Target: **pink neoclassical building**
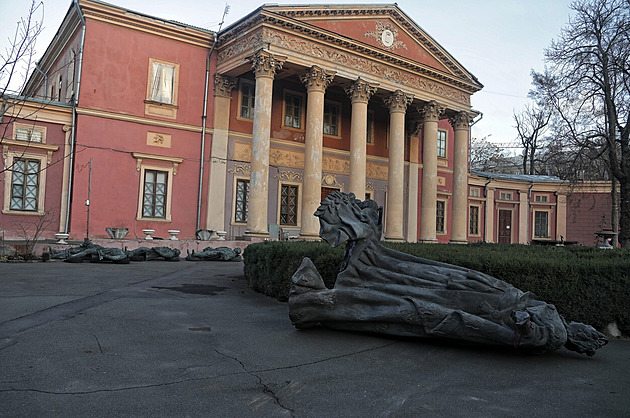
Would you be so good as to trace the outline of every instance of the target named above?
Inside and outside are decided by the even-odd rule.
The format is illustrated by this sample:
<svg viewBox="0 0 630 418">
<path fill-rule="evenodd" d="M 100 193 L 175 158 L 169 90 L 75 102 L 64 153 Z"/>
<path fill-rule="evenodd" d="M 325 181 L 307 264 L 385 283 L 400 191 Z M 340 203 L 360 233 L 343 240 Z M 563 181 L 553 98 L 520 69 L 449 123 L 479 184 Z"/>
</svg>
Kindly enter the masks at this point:
<svg viewBox="0 0 630 418">
<path fill-rule="evenodd" d="M 229 240 L 244 237 L 279 238 L 282 233 L 307 239 L 317 238 L 319 225 L 313 214 L 323 197 L 334 189 L 353 193 L 359 198 L 374 198 L 384 209 L 384 239 L 393 241 L 456 242 L 479 241 L 525 243 L 537 240 L 567 240 L 567 187 L 557 178 L 508 178 L 468 172 L 468 148 L 471 125 L 480 113 L 471 108 L 471 96 L 482 88 L 481 83 L 397 5 L 346 5 L 262 6 L 219 33 L 155 17 L 94 0 L 70 2 L 67 15 L 23 92 L 33 113 L 10 107 L 3 117 L 8 126 L 2 134 L 4 172 L 3 205 L 0 223 L 6 237 L 20 237 L 19 224 L 50 217 L 45 236 L 64 231 L 72 238 L 107 237 L 106 228 L 129 228 L 131 236 L 141 236 L 143 229 L 155 229 L 155 236 L 169 237 L 168 230 L 180 230 L 179 238 L 194 239 L 198 230 L 223 231 Z"/>
</svg>

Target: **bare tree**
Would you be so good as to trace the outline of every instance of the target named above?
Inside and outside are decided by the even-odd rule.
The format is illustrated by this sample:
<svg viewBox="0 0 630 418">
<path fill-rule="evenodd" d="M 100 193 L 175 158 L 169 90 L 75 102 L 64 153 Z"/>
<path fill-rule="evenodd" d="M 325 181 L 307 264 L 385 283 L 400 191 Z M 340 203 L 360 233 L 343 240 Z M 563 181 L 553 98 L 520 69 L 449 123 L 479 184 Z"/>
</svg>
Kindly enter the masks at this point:
<svg viewBox="0 0 630 418">
<path fill-rule="evenodd" d="M 534 96 L 552 107 L 564 129 L 565 139 L 577 150 L 588 150 L 594 156 L 605 158 L 610 173 L 619 184 L 620 194 L 620 211 L 619 226 L 615 222 L 617 212 L 613 201 L 613 228 L 620 231 L 620 242 L 624 248 L 630 247 L 630 0 L 578 0 L 570 6 L 576 13 L 558 37 L 545 52 L 547 67 L 543 73 L 533 73 Z"/>
<path fill-rule="evenodd" d="M 43 105 L 25 113 L 25 103 L 27 99 L 20 94 L 25 86 L 29 75 L 35 66 L 36 42 L 42 30 L 44 5 L 41 1 L 32 0 L 25 14 L 17 23 L 15 31 L 12 36 L 6 40 L 6 46 L 0 50 L 0 145 L 6 137 L 12 139 L 13 133 L 10 128 L 19 115 L 23 117 L 30 117 Z M 13 169 L 12 167 L 3 167 L 0 172 Z M 33 138 L 28 137 L 23 139 L 29 141 Z M 29 131 L 29 136 L 35 131 Z"/>
<path fill-rule="evenodd" d="M 480 139 L 476 138 L 471 138 L 470 155 L 470 169 L 487 172 L 511 172 L 513 167 L 513 163 L 503 150 L 498 145 L 493 143 L 488 140 L 489 135 Z"/>
<path fill-rule="evenodd" d="M 551 116 L 551 109 L 543 105 L 526 105 L 521 114 L 514 112 L 513 116 L 518 134 L 518 138 L 524 150 L 523 154 L 522 165 L 523 174 L 540 174 L 536 169 L 536 161 L 537 153 L 542 146 L 544 136 L 548 129 Z"/>
</svg>

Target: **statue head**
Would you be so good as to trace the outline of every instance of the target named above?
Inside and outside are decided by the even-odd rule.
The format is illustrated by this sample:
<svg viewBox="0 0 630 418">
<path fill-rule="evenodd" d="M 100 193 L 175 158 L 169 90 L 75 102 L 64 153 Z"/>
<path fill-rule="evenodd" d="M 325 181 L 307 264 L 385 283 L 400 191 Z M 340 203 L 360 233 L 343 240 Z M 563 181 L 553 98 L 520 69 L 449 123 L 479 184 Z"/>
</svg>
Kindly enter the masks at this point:
<svg viewBox="0 0 630 418">
<path fill-rule="evenodd" d="M 376 202 L 370 199 L 363 201 L 356 199 L 354 194 L 343 193 L 338 191 L 333 191 L 322 202 L 320 206 L 314 214 L 320 218 L 320 237 L 326 241 L 332 246 L 335 247 L 347 241 L 352 241 L 366 238 L 373 236 L 380 240 L 382 228 L 381 217 L 381 211 Z"/>
</svg>

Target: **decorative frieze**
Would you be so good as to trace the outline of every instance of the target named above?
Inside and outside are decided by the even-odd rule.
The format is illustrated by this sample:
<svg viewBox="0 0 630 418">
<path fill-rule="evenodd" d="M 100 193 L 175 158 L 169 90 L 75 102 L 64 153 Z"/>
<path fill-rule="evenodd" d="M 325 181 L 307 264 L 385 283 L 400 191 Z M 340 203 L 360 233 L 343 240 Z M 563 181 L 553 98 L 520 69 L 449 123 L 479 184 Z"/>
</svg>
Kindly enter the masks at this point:
<svg viewBox="0 0 630 418">
<path fill-rule="evenodd" d="M 261 30 L 246 36 L 242 36 L 220 51 L 217 55 L 217 62 L 221 62 L 228 59 L 248 51 L 260 49 L 263 47 L 263 34 Z"/>
<path fill-rule="evenodd" d="M 341 65 L 355 69 L 360 73 L 369 74 L 376 78 L 380 78 L 408 87 L 414 88 L 470 106 L 470 97 L 467 93 L 444 84 L 438 83 L 417 74 L 420 74 L 440 79 L 440 75 L 422 67 L 414 68 L 409 72 L 400 70 L 391 66 L 330 47 L 305 39 L 274 31 L 265 32 L 264 42 L 292 51 L 332 62 L 336 65 Z M 449 79 L 444 82 L 456 82 Z"/>
<path fill-rule="evenodd" d="M 269 166 L 283 167 L 304 170 L 304 154 L 299 152 L 283 149 L 271 148 L 269 155 Z M 322 172 L 332 173 L 344 175 L 349 175 L 350 171 L 350 163 L 347 159 L 337 158 L 326 155 L 322 156 Z M 368 162 L 366 166 L 366 176 L 371 179 L 380 180 L 388 180 L 388 166 Z M 234 142 L 233 158 L 238 161 L 251 162 L 251 144 L 240 142 Z"/>
<path fill-rule="evenodd" d="M 329 85 L 332 81 L 335 73 L 326 71 L 321 68 L 317 66 L 313 66 L 299 79 L 303 82 L 307 89 L 307 91 L 311 91 L 311 90 L 324 92 Z"/>
<path fill-rule="evenodd" d="M 303 180 L 303 176 L 301 173 L 293 171 L 287 170 L 280 170 L 275 176 L 276 179 L 283 181 L 300 182 L 300 184 Z"/>
<path fill-rule="evenodd" d="M 146 144 L 150 146 L 154 146 L 167 148 L 171 148 L 171 140 L 172 136 L 169 134 L 153 132 L 147 132 Z"/>
<path fill-rule="evenodd" d="M 385 104 L 389 109 L 390 113 L 398 112 L 405 113 L 408 106 L 413 100 L 413 95 L 408 95 L 400 90 L 396 90 L 390 95 L 384 98 L 383 100 Z"/>
<path fill-rule="evenodd" d="M 236 87 L 236 83 L 234 79 L 230 77 L 219 74 L 215 74 L 214 87 L 215 85 L 215 96 L 225 97 L 229 98 L 231 95 L 231 91 Z"/>
<path fill-rule="evenodd" d="M 282 68 L 286 57 L 281 57 L 264 50 L 260 50 L 247 59 L 252 63 L 252 69 L 257 77 L 268 77 L 273 78 L 278 70 Z"/>
<path fill-rule="evenodd" d="M 239 175 L 247 177 L 249 177 L 251 173 L 251 166 L 248 164 L 235 164 L 233 168 L 228 170 L 228 172 L 234 175 Z"/>
<path fill-rule="evenodd" d="M 444 108 L 439 105 L 436 101 L 430 101 L 425 105 L 419 108 L 418 110 L 420 114 L 424 121 L 432 121 L 436 122 L 439 121 L 440 117 L 444 112 Z"/>
<path fill-rule="evenodd" d="M 337 177 L 336 175 L 330 174 L 323 174 L 322 176 L 321 185 L 325 187 L 338 188 L 342 188 L 343 186 L 338 182 Z"/>
<path fill-rule="evenodd" d="M 388 176 L 389 170 L 387 166 L 380 165 L 371 163 L 368 162 L 366 168 L 366 177 L 373 179 L 384 180 L 388 180 Z"/>
<path fill-rule="evenodd" d="M 358 102 L 368 103 L 371 96 L 376 92 L 378 84 L 374 83 L 369 83 L 359 77 L 353 84 L 345 89 L 345 91 L 348 95 L 353 103 Z"/>
</svg>

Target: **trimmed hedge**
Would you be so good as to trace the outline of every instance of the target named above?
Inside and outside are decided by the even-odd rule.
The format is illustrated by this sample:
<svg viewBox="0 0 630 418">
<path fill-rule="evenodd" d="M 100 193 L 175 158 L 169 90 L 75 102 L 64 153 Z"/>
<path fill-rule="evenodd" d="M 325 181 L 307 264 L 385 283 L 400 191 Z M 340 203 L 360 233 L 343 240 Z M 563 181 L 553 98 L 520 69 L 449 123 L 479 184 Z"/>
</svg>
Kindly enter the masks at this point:
<svg viewBox="0 0 630 418">
<path fill-rule="evenodd" d="M 483 272 L 507 282 L 524 291 L 531 291 L 544 301 L 554 304 L 566 319 L 590 324 L 599 329 L 614 321 L 625 335 L 630 335 L 630 250 L 602 250 L 591 247 L 558 247 L 490 244 L 485 243 L 462 245 L 434 244 L 383 243 L 387 247 L 417 256 L 458 265 Z M 282 301 L 288 300 L 291 278 L 305 256 L 311 258 L 328 287 L 333 287 L 343 255 L 344 247 L 332 248 L 325 242 L 269 242 L 249 245 L 244 253 L 245 275 L 251 288 Z"/>
</svg>

